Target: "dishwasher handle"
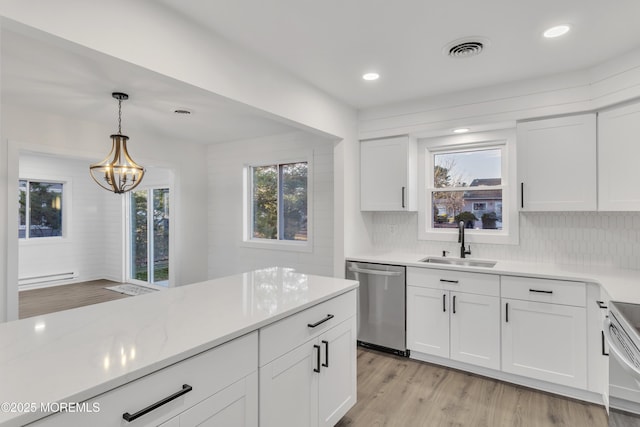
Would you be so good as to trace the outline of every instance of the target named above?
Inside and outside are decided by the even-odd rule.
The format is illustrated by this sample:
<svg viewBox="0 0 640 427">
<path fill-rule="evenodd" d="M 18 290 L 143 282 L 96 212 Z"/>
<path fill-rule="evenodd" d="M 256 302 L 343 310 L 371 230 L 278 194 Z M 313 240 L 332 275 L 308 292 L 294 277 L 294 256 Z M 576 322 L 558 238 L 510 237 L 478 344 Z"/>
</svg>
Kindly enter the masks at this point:
<svg viewBox="0 0 640 427">
<path fill-rule="evenodd" d="M 610 352 L 613 352 L 620 362 L 620 366 L 628 372 L 634 375 L 638 378 L 640 378 L 640 368 L 636 367 L 629 359 L 624 350 L 620 349 L 611 334 L 610 328 L 615 327 L 607 317 L 604 321 L 603 332 L 608 343 Z"/>
<path fill-rule="evenodd" d="M 367 269 L 356 267 L 348 267 L 349 272 L 362 273 L 391 277 L 389 276 L 399 276 L 403 274 L 402 272 L 396 271 L 389 271 L 379 270 Z"/>
</svg>

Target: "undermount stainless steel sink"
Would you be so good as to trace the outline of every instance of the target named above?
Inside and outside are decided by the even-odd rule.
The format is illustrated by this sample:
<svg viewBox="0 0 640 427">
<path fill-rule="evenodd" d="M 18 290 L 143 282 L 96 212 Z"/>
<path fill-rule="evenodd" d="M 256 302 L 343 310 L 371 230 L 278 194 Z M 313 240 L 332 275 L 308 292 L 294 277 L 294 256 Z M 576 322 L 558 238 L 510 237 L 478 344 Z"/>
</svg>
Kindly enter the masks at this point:
<svg viewBox="0 0 640 427">
<path fill-rule="evenodd" d="M 497 262 L 495 261 L 480 260 L 456 258 L 434 257 L 427 257 L 419 261 L 421 262 L 427 262 L 433 264 L 438 264 L 460 266 L 474 267 L 478 267 L 493 268 Z"/>
</svg>

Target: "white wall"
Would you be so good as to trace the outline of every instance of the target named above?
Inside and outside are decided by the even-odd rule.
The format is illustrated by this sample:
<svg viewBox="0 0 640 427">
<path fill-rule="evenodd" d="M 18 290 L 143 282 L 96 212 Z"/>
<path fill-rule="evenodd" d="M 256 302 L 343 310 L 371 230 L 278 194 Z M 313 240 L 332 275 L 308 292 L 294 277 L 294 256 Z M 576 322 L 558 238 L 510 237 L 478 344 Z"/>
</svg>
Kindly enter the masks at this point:
<svg viewBox="0 0 640 427">
<path fill-rule="evenodd" d="M 48 156 L 29 153 L 20 153 L 19 175 L 20 179 L 64 181 L 63 192 L 63 237 L 26 239 L 19 242 L 19 278 L 23 278 L 70 272 L 76 273 L 78 277 L 74 281 L 83 281 L 104 278 L 119 278 L 122 269 L 119 261 L 116 265 L 104 263 L 113 247 L 113 234 L 106 232 L 105 225 L 114 224 L 122 229 L 121 198 L 115 198 L 95 184 L 88 174 L 87 161 L 56 156 Z"/>
<path fill-rule="evenodd" d="M 246 271 L 256 268 L 277 265 L 291 267 L 301 272 L 313 274 L 333 275 L 333 145 L 331 141 L 305 132 L 298 132 L 290 134 L 210 145 L 207 156 L 209 191 L 209 277 L 213 278 Z M 313 152 L 311 167 L 313 187 L 307 189 L 312 195 L 312 252 L 304 252 L 248 247 L 242 245 L 244 220 L 243 211 L 244 190 L 243 183 L 243 171 L 246 164 L 267 159 L 289 159 L 308 152 Z"/>
<path fill-rule="evenodd" d="M 206 146 L 182 141 L 167 141 L 160 135 L 137 134 L 134 127 L 129 127 L 130 144 L 129 151 L 135 160 L 147 167 L 170 169 L 174 175 L 174 196 L 172 209 L 175 243 L 172 256 L 175 262 L 172 274 L 176 285 L 182 285 L 207 279 L 207 237 L 197 225 L 207 223 L 207 211 L 196 207 L 207 205 L 206 156 Z M 113 129 L 99 124 L 58 116 L 54 114 L 23 109 L 19 107 L 2 105 L 2 132 L 0 138 L 3 151 L 9 144 L 7 163 L 2 169 L 6 170 L 8 163 L 17 162 L 19 150 L 30 151 L 100 160 L 107 155 L 111 143 L 109 137 Z M 9 252 L 18 252 L 17 233 L 15 238 L 7 237 Z M 17 265 L 14 274 L 7 281 L 7 289 L 17 289 Z M 17 194 L 17 180 L 8 182 L 9 194 Z M 17 221 L 17 212 L 9 212 L 9 221 L 14 225 Z M 117 240 L 109 244 L 113 247 L 122 247 L 122 242 Z M 103 190 L 108 197 L 120 198 Z M 17 263 L 17 258 L 8 257 L 9 261 Z M 113 207 L 111 214 L 116 215 L 117 208 Z M 117 262 L 112 258 L 108 258 L 109 263 Z M 110 227 L 115 234 L 117 227 Z M 13 266 L 7 266 L 10 273 Z"/>
<path fill-rule="evenodd" d="M 472 258 L 579 265 L 602 265 L 620 268 L 640 269 L 640 212 L 559 212 L 555 213 L 520 213 L 520 245 L 471 244 Z M 417 239 L 418 215 L 414 213 L 374 213 L 373 237 L 375 252 L 380 253 L 398 251 L 424 256 L 431 255 L 440 256 L 443 250 L 451 251 L 451 256 L 458 256 L 460 246 L 455 240 L 458 236 L 452 236 L 452 242 L 421 241 Z"/>
</svg>

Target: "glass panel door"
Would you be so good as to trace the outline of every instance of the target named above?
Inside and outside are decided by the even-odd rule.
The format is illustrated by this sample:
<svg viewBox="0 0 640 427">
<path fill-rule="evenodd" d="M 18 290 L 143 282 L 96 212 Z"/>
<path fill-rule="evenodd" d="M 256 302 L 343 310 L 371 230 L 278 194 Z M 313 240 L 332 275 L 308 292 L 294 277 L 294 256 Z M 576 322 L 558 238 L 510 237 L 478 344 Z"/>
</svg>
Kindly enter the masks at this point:
<svg viewBox="0 0 640 427">
<path fill-rule="evenodd" d="M 134 282 L 138 281 L 160 285 L 167 286 L 169 275 L 169 188 L 164 188 L 132 191 L 130 195 L 130 255 L 129 259 L 130 269 L 130 280 Z"/>
</svg>

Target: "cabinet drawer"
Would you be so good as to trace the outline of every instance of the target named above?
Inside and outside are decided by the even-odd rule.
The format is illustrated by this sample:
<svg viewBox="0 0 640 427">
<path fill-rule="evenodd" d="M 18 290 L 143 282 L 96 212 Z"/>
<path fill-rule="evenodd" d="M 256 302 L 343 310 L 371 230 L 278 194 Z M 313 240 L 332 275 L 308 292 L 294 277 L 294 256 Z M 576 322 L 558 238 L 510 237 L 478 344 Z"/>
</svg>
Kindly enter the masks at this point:
<svg viewBox="0 0 640 427">
<path fill-rule="evenodd" d="M 586 304 L 586 283 L 555 280 L 519 277 L 503 276 L 501 280 L 501 289 L 502 297 L 522 300 L 560 304 L 584 307 Z"/>
<path fill-rule="evenodd" d="M 300 312 L 260 329 L 260 352 L 259 365 L 263 366 L 278 357 L 316 336 L 356 314 L 356 291 L 353 290 Z M 313 327 L 314 323 L 318 325 Z"/>
<path fill-rule="evenodd" d="M 500 296 L 500 279 L 498 275 L 478 273 L 464 272 L 453 270 L 445 270 L 426 268 L 407 268 L 407 285 L 455 291 L 492 296 Z"/>
<path fill-rule="evenodd" d="M 97 396 L 86 402 L 88 408 L 99 407 L 99 411 L 91 412 L 64 412 L 55 414 L 35 422 L 32 426 L 58 426 L 62 427 L 77 426 L 108 427 L 133 425 L 138 426 L 157 426 L 257 370 L 258 333 L 254 332 L 150 374 Z M 123 420 L 123 413 L 133 414 L 183 389 L 184 384 L 191 386 L 192 390 L 131 422 Z"/>
</svg>

